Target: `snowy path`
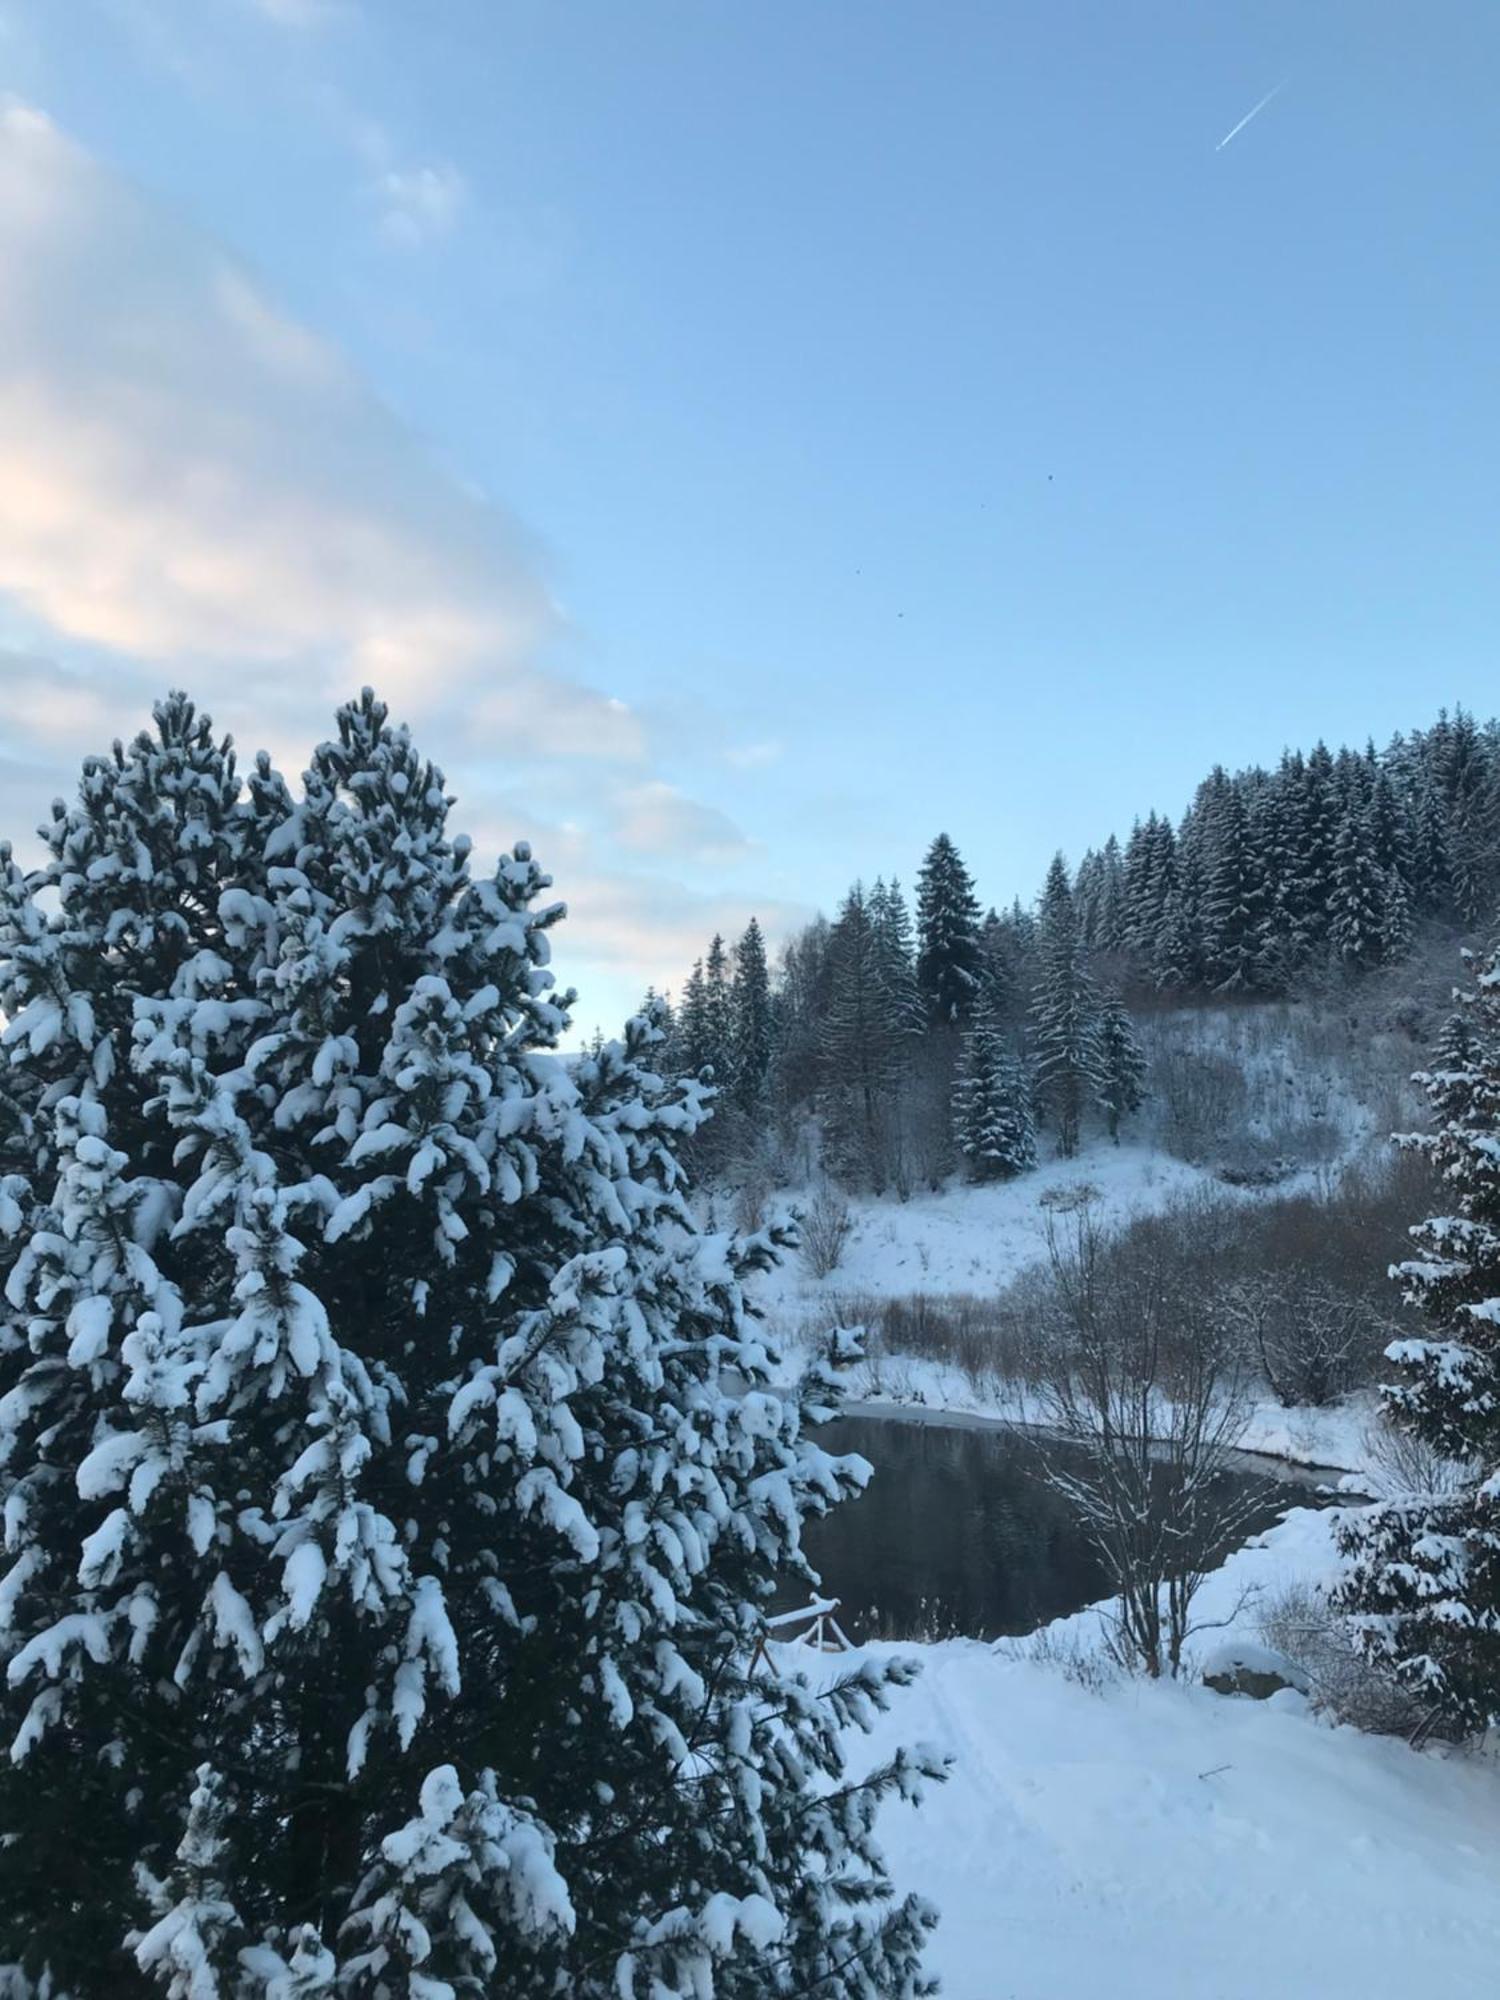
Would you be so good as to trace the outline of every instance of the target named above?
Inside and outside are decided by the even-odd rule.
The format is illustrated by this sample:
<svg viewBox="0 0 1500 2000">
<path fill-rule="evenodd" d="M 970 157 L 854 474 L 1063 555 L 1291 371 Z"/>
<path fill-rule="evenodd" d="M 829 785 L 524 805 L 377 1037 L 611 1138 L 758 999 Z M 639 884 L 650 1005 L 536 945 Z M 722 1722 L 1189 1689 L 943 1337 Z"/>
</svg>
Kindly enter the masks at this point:
<svg viewBox="0 0 1500 2000">
<path fill-rule="evenodd" d="M 1266 1703 L 1226 1699 L 1197 1687 L 1121 1682 L 1099 1694 L 1077 1687 L 1055 1666 L 1018 1660 L 974 1641 L 883 1649 L 919 1656 L 925 1670 L 855 1757 L 884 1756 L 899 1742 L 927 1741 L 956 1757 L 954 1772 L 919 1811 L 892 1805 L 882 1818 L 883 1839 L 899 1886 L 927 1894 L 944 1913 L 931 1960 L 953 2000 L 1408 2000 L 1427 1994 L 1461 2000 L 1500 1992 L 1500 1771 L 1495 1762 L 1370 1737 L 1319 1722 L 1294 1695 Z M 1293 1579 L 1326 1579 L 1334 1563 L 1329 1513 L 1302 1508 L 1235 1556 L 1206 1583 L 1198 1614 L 1253 1637 L 1257 1603 Z M 1097 1628 L 1097 1613 L 1085 1610 L 1052 1630 L 1086 1640 Z"/>
<path fill-rule="evenodd" d="M 1297 1710 L 1224 1699 L 1201 1690 L 1127 1684 L 1099 1697 L 1073 1686 L 1052 1668 L 1009 1662 L 970 1641 L 920 1649 L 926 1668 L 920 1685 L 882 1724 L 878 1744 L 920 1737 L 956 1754 L 955 1773 L 919 1812 L 891 1809 L 883 1823 L 887 1850 L 901 1886 L 927 1892 L 945 1913 L 932 1958 L 950 2000 L 1066 2000 L 1109 1994 L 1115 2000 L 1344 2000 L 1407 2000 L 1424 1993 L 1463 1996 L 1495 1991 L 1500 1957 L 1500 1780 L 1492 1768 L 1326 1728 Z"/>
</svg>

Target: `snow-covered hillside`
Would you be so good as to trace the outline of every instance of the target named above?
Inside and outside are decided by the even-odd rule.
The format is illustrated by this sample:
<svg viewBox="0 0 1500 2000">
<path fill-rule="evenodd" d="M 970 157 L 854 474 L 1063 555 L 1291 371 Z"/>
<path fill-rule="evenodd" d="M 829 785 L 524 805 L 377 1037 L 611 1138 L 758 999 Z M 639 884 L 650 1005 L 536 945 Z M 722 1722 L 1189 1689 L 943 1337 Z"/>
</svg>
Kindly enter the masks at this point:
<svg viewBox="0 0 1500 2000">
<path fill-rule="evenodd" d="M 900 1887 L 926 1893 L 943 1911 L 931 1958 L 948 2000 L 1066 2000 L 1104 1994 L 1125 2000 L 1411 2000 L 1412 1994 L 1475 1995 L 1492 1991 L 1500 1958 L 1500 1773 L 1491 1761 L 1441 1748 L 1418 1754 L 1401 1743 L 1322 1724 L 1290 1690 L 1265 1703 L 1215 1695 L 1200 1687 L 1127 1681 L 1093 1693 L 1046 1665 L 971 1641 L 891 1649 L 920 1656 L 924 1670 L 860 1755 L 880 1756 L 902 1741 L 926 1740 L 955 1757 L 952 1777 L 917 1811 L 888 1807 L 882 1835 Z M 1331 1560 L 1329 1515 L 1300 1510 L 1209 1580 L 1203 1614 L 1253 1637 L 1258 1598 L 1241 1596 L 1324 1574 Z M 1096 1615 L 1086 1612 L 1052 1630 L 1086 1639 Z"/>
<path fill-rule="evenodd" d="M 1159 1209 L 1194 1190 L 1223 1187 L 1210 1174 L 1147 1145 L 1099 1142 L 1072 1159 L 1049 1161 L 1014 1181 L 977 1186 L 956 1182 L 940 1191 L 918 1193 L 903 1201 L 893 1197 L 851 1199 L 852 1233 L 836 1271 L 816 1278 L 803 1258 L 791 1258 L 768 1279 L 763 1297 L 784 1322 L 818 1318 L 845 1300 L 915 1294 L 979 1294 L 996 1292 L 1027 1266 L 1045 1257 L 1049 1203 L 1086 1189 L 1097 1190 L 1101 1218 L 1113 1223 Z M 806 1191 L 793 1191 L 788 1200 L 807 1199 Z"/>
</svg>

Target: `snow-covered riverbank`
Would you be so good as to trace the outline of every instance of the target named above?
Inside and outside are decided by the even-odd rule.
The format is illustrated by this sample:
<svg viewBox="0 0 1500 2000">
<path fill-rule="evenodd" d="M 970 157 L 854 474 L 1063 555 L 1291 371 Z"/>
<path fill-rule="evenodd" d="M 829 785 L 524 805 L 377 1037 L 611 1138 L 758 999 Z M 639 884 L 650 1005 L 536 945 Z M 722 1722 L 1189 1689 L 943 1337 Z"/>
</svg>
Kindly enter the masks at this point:
<svg viewBox="0 0 1500 2000">
<path fill-rule="evenodd" d="M 1047 1428 L 1046 1399 L 1023 1384 L 977 1383 L 958 1369 L 906 1356 L 857 1363 L 847 1372 L 845 1408 L 849 1414 L 918 1418 L 928 1416 L 1002 1425 Z M 1238 1449 L 1297 1467 L 1325 1470 L 1332 1480 L 1346 1479 L 1351 1490 L 1372 1490 L 1377 1477 L 1370 1466 L 1369 1432 L 1377 1414 L 1375 1396 L 1361 1393 L 1324 1408 L 1285 1408 L 1268 1396 L 1251 1403 Z"/>
<path fill-rule="evenodd" d="M 1199 1687 L 1120 1681 L 1096 1693 L 1009 1648 L 961 1641 L 893 1649 L 920 1657 L 925 1671 L 858 1755 L 884 1755 L 899 1742 L 928 1741 L 956 1758 L 952 1776 L 917 1812 L 894 1805 L 883 1818 L 884 1840 L 900 1887 L 926 1893 L 944 1913 L 931 1958 L 948 2000 L 1071 2000 L 1100 1993 L 1132 2000 L 1409 2000 L 1413 1993 L 1478 1995 L 1492 1990 L 1500 1957 L 1500 1773 L 1491 1761 L 1441 1748 L 1424 1752 L 1322 1723 L 1289 1691 L 1266 1703 L 1220 1697 Z M 1289 1583 L 1325 1577 L 1334 1562 L 1328 1513 L 1300 1509 L 1225 1565 L 1206 1585 L 1201 1615 L 1253 1638 L 1260 1603 Z M 1098 1628 L 1098 1611 L 1085 1611 L 1049 1630 L 1086 1644 Z M 815 1660 L 814 1674 L 833 1673 L 833 1660 Z"/>
</svg>

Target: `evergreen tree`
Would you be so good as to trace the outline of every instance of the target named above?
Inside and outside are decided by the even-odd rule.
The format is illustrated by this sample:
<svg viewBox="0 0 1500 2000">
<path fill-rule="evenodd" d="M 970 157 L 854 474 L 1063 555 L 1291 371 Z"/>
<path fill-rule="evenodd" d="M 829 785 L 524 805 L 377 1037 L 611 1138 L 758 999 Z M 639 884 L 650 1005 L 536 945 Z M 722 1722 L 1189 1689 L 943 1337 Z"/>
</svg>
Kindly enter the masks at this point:
<svg viewBox="0 0 1500 2000">
<path fill-rule="evenodd" d="M 1294 880 L 1289 886 L 1290 903 L 1296 922 L 1296 957 L 1299 964 L 1322 957 L 1326 945 L 1333 866 L 1333 850 L 1341 807 L 1333 757 L 1321 741 L 1302 764 Z"/>
<path fill-rule="evenodd" d="M 659 1014 L 644 1015 L 596 1056 L 553 1058 L 568 1012 L 545 967 L 560 908 L 525 845 L 476 875 L 438 773 L 370 695 L 342 710 L 295 803 L 263 758 L 242 789 L 230 753 L 179 698 L 162 706 L 156 732 L 86 767 L 79 805 L 53 817 L 49 863 L 31 879 L 0 855 L 0 1001 L 13 1123 L 0 1137 L 0 1454 L 8 1473 L 8 1571 L 0 1611 L 11 1756 L 0 1768 L 0 1980 L 88 2000 L 260 2000 L 337 1992 L 388 2000 L 487 1992 L 593 2000 L 917 1993 L 925 1907 L 893 1899 L 872 1834 L 879 1797 L 916 1788 L 929 1763 L 905 1755 L 851 1786 L 839 1735 L 904 1676 L 871 1662 L 829 1694 L 750 1667 L 779 1576 L 805 1574 L 798 1523 L 859 1483 L 805 1434 L 831 1407 L 826 1376 L 773 1396 L 743 1287 L 775 1245 L 698 1236 L 673 1149 L 704 1113 L 698 1084 L 661 1084 Z"/>
<path fill-rule="evenodd" d="M 1103 890 L 1103 865 L 1101 856 L 1092 848 L 1084 853 L 1074 877 L 1073 892 L 1080 942 L 1085 951 L 1091 952 L 1097 949 Z"/>
<path fill-rule="evenodd" d="M 831 934 L 829 994 L 822 1039 L 824 1081 L 821 1096 L 825 1145 L 830 1165 L 840 1178 L 852 1185 L 884 1189 L 890 1173 L 890 1091 L 899 1068 L 903 1038 L 888 1006 L 881 946 L 862 885 L 856 883 L 845 898 Z"/>
<path fill-rule="evenodd" d="M 1364 969 L 1384 961 L 1387 955 L 1385 925 L 1390 900 L 1389 879 L 1376 860 L 1369 820 L 1357 802 L 1346 811 L 1339 824 L 1333 851 L 1333 877 L 1329 898 L 1328 942 L 1336 958 L 1348 968 Z"/>
<path fill-rule="evenodd" d="M 1212 859 L 1207 879 L 1203 917 L 1206 979 L 1215 993 L 1227 996 L 1253 993 L 1257 990 L 1263 947 L 1262 927 L 1264 870 L 1252 848 L 1248 816 L 1240 787 L 1227 780 L 1216 806 Z"/>
<path fill-rule="evenodd" d="M 785 945 L 772 995 L 773 1020 L 772 1097 L 778 1112 L 783 1116 L 814 1101 L 823 1076 L 823 1042 L 831 976 L 831 925 L 821 915 Z"/>
<path fill-rule="evenodd" d="M 1098 1069 L 1095 1001 L 1092 986 L 1083 970 L 1068 872 L 1062 855 L 1055 856 L 1044 888 L 1038 922 L 1038 985 L 1032 1007 L 1035 1047 L 1034 1091 L 1038 1103 L 1057 1133 L 1059 1154 L 1070 1158 L 1078 1148 L 1083 1111 L 1095 1091 Z"/>
<path fill-rule="evenodd" d="M 1094 945 L 1099 952 L 1110 955 L 1119 954 L 1125 947 L 1125 874 L 1124 861 L 1117 838 L 1111 833 L 1100 855 L 1100 871 Z"/>
<path fill-rule="evenodd" d="M 1182 993 L 1197 987 L 1201 977 L 1201 956 L 1196 922 L 1186 886 L 1180 882 L 1171 891 L 1164 908 L 1161 928 L 1151 963 L 1151 980 L 1159 991 Z"/>
<path fill-rule="evenodd" d="M 1490 915 L 1495 875 L 1493 856 L 1496 829 L 1493 782 L 1487 741 L 1470 715 L 1460 708 L 1450 720 L 1444 716 L 1430 734 L 1429 763 L 1444 806 L 1447 850 L 1453 901 L 1460 922 L 1472 927 Z"/>
<path fill-rule="evenodd" d="M 1178 843 L 1170 821 L 1151 812 L 1144 823 L 1136 822 L 1124 858 L 1122 941 L 1144 966 L 1151 965 L 1157 952 L 1167 906 L 1178 881 Z"/>
<path fill-rule="evenodd" d="M 697 1077 L 713 1062 L 713 1041 L 704 964 L 701 958 L 696 960 L 684 985 L 681 1004 L 677 1013 L 674 1052 L 678 1058 L 678 1066 L 685 1075 Z"/>
<path fill-rule="evenodd" d="M 735 948 L 735 965 L 731 993 L 731 1027 L 733 1088 L 736 1104 L 749 1117 L 763 1108 L 767 1090 L 772 1050 L 772 1017 L 769 973 L 763 935 L 756 918 L 752 916 Z"/>
<path fill-rule="evenodd" d="M 704 965 L 703 1017 L 708 1061 L 713 1068 L 715 1085 L 722 1091 L 732 1091 L 735 1081 L 735 1025 L 730 958 L 722 936 L 716 933 L 712 939 Z"/>
<path fill-rule="evenodd" d="M 1119 994 L 1108 991 L 1103 997 L 1098 1012 L 1096 1067 L 1098 1103 L 1111 1139 L 1117 1143 L 1121 1121 L 1139 1109 L 1145 1097 L 1145 1059 L 1129 1015 Z"/>
<path fill-rule="evenodd" d="M 879 979 L 893 1036 L 898 1044 L 908 1043 L 921 1035 L 924 1023 L 924 1007 L 915 969 L 912 921 L 899 880 L 894 878 L 888 885 L 878 878 L 869 898 L 869 915 L 873 932 Z"/>
<path fill-rule="evenodd" d="M 918 877 L 918 940 L 917 979 L 933 1023 L 950 1026 L 966 1019 L 981 994 L 982 976 L 979 934 L 980 910 L 969 874 L 949 836 L 940 833 L 929 848 Z"/>
<path fill-rule="evenodd" d="M 1412 817 L 1412 847 L 1411 880 L 1416 902 L 1426 913 L 1442 917 L 1451 914 L 1454 906 L 1454 887 L 1445 814 L 1436 789 L 1424 776 L 1418 783 Z"/>
<path fill-rule="evenodd" d="M 1029 1085 L 1020 1067 L 1007 1050 L 1003 1031 L 992 1016 L 981 1012 L 965 1037 L 955 1087 L 954 1125 L 956 1140 L 970 1179 L 977 1182 L 1013 1178 L 1037 1163 Z"/>
<path fill-rule="evenodd" d="M 1436 1130 L 1402 1142 L 1426 1152 L 1441 1179 L 1450 1210 L 1412 1230 L 1420 1254 L 1397 1268 L 1404 1293 L 1431 1321 L 1431 1337 L 1401 1338 L 1386 1350 L 1398 1377 L 1384 1392 L 1392 1419 L 1434 1450 L 1464 1467 L 1462 1486 L 1450 1496 L 1415 1495 L 1353 1514 L 1340 1537 L 1351 1567 L 1342 1594 L 1367 1648 L 1450 1719 L 1475 1730 L 1500 1723 L 1500 959 L 1494 953 L 1461 1005 L 1423 1082 L 1435 1114 Z"/>
<path fill-rule="evenodd" d="M 1409 898 L 1400 871 L 1392 867 L 1386 871 L 1383 884 L 1382 922 L 1383 948 L 1383 963 L 1399 965 L 1409 954 L 1412 947 L 1414 931 Z"/>
</svg>

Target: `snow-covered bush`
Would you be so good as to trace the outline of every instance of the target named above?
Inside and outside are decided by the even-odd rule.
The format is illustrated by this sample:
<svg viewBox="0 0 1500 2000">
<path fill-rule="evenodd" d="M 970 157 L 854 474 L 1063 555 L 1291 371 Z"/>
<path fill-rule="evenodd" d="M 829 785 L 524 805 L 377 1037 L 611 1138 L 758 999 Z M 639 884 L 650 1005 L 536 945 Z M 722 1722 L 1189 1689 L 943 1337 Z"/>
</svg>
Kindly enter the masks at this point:
<svg viewBox="0 0 1500 2000">
<path fill-rule="evenodd" d="M 1438 1720 L 1432 1707 L 1361 1651 L 1347 1619 L 1314 1584 L 1302 1582 L 1287 1585 L 1261 1607 L 1256 1621 L 1265 1643 L 1297 1664 L 1307 1678 L 1313 1707 L 1333 1721 L 1374 1733 L 1417 1739 L 1431 1735 Z"/>
<path fill-rule="evenodd" d="M 675 1153 L 702 1119 L 702 1092 L 658 1075 L 659 1014 L 570 1065 L 552 1053 L 567 1016 L 546 965 L 560 907 L 524 844 L 481 875 L 449 827 L 444 782 L 370 694 L 343 710 L 295 796 L 262 755 L 247 778 L 182 696 L 160 706 L 155 731 L 86 765 L 78 805 L 56 808 L 40 873 L 0 865 L 0 1282 L 0 1428 L 6 1549 L 0 1617 L 10 1755 L 0 1767 L 0 1956 L 18 1982 L 88 2000 L 161 1992 L 204 2000 L 281 2000 L 335 1991 L 365 2000 L 456 2000 L 456 1996 L 914 1995 L 928 1908 L 892 1896 L 872 1830 L 882 1796 L 918 1793 L 931 1760 L 904 1754 L 855 1786 L 844 1782 L 841 1730 L 868 1717 L 909 1670 L 865 1665 L 828 1693 L 749 1673 L 776 1578 L 801 1573 L 800 1522 L 858 1488 L 865 1468 L 819 1450 L 804 1427 L 834 1407 L 826 1371 L 780 1396 L 743 1287 L 778 1245 L 695 1232 Z"/>
</svg>

